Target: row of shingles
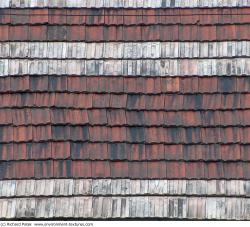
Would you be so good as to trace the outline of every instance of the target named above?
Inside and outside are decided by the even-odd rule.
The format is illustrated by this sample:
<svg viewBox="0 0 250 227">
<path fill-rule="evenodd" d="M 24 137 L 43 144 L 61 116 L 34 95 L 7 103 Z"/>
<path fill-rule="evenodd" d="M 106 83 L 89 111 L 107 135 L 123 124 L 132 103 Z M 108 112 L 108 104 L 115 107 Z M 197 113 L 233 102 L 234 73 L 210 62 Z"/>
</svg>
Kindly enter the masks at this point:
<svg viewBox="0 0 250 227">
<path fill-rule="evenodd" d="M 189 162 L 181 161 L 132 161 L 91 161 L 59 160 L 48 160 L 36 161 L 30 160 L 28 161 L 21 161 L 1 162 L 0 169 L 0 179 L 28 179 L 33 178 L 37 179 L 42 178 L 119 178 L 142 179 L 240 179 L 249 180 L 250 162 L 234 161 L 220 162 L 222 161 L 211 161 L 207 162 L 201 161 Z"/>
<path fill-rule="evenodd" d="M 65 218 L 63 219 L 72 218 L 78 220 L 82 218 L 99 219 L 108 220 L 106 219 L 121 220 L 124 218 L 132 219 L 151 220 L 159 219 L 166 220 L 190 220 L 207 220 L 211 219 L 228 220 L 249 220 L 249 213 L 247 209 L 249 205 L 249 199 L 239 198 L 227 198 L 221 197 L 205 198 L 193 197 L 195 198 L 183 197 L 162 197 L 152 196 L 138 197 L 113 197 L 96 197 L 48 198 L 43 198 L 39 199 L 35 198 L 19 198 L 9 201 L 6 199 L 1 200 L 2 207 L 6 207 L 9 212 L 2 211 L 1 216 L 11 218 L 35 218 Z"/>
<path fill-rule="evenodd" d="M 245 7 L 250 7 L 249 1 L 239 0 L 224 1 L 218 0 L 209 1 L 205 0 L 188 0 L 190 1 L 182 0 L 140 0 L 136 1 L 114 0 L 94 0 L 96 1 L 90 0 L 38 0 L 40 1 L 34 0 L 6 0 L 0 4 L 0 7 L 5 8 L 11 7 L 14 8 L 75 8 L 85 8 L 83 7 L 92 8 L 152 8 L 200 8 L 223 7 L 238 7 L 236 8 Z"/>
<path fill-rule="evenodd" d="M 175 145 L 153 144 L 155 145 L 141 144 L 111 143 L 105 143 L 71 142 L 65 141 L 67 142 L 49 142 L 27 143 L 18 143 L 0 144 L 0 161 L 37 160 L 56 160 L 60 159 L 81 160 L 85 161 L 89 160 L 124 161 L 154 161 L 159 160 L 164 161 L 220 161 L 250 161 L 250 155 L 249 153 L 250 145 L 236 144 L 228 144 L 220 145 L 222 144 L 199 145 L 183 145 L 181 144 Z"/>
<path fill-rule="evenodd" d="M 114 59 L 118 60 L 139 59 L 143 60 L 160 59 L 212 59 L 249 58 L 250 56 L 250 41 L 234 41 L 232 42 L 136 42 L 138 43 L 116 42 L 90 43 L 82 42 L 4 42 L 0 43 L 0 59 L 7 59 L 66 59 L 79 60 L 90 59 L 94 60 L 101 59 Z M 234 71 L 228 69 L 227 72 Z"/>
<path fill-rule="evenodd" d="M 99 196 L 97 197 L 89 196 L 83 197 L 71 197 L 33 198 L 35 197 L 25 198 L 7 199 L 5 198 L 0 200 L 0 218 L 4 220 L 13 219 L 15 220 L 20 219 L 33 220 L 34 218 L 43 219 L 60 218 L 61 220 L 76 219 L 74 220 L 99 219 L 104 220 L 111 219 L 115 220 L 130 219 L 153 220 L 157 219 L 168 220 L 190 220 L 213 220 L 217 219 L 222 220 L 249 220 L 249 206 L 250 202 L 249 198 L 226 197 L 188 197 L 180 196 L 176 197 L 166 196 L 133 196 L 129 197 L 123 196 Z"/>
<path fill-rule="evenodd" d="M 85 196 L 89 195 L 100 196 L 106 196 L 111 195 L 116 196 L 120 195 L 125 196 L 137 196 L 141 195 L 162 196 L 181 196 L 198 196 L 196 195 L 205 196 L 221 196 L 250 197 L 250 181 L 238 180 L 153 180 L 142 180 L 120 179 L 39 179 L 37 180 L 10 180 L 0 181 L 0 188 L 3 188 L 0 192 L 0 197 L 4 198 L 19 197 L 30 197 L 28 196 L 36 197 L 41 196 L 46 197 L 53 196 L 57 197 L 62 196 Z"/>
<path fill-rule="evenodd" d="M 183 41 L 222 41 L 245 40 L 249 40 L 250 34 L 250 24 L 230 25 L 217 25 L 213 26 L 207 25 L 202 26 L 197 24 L 188 26 L 186 25 L 159 25 L 155 25 L 123 26 L 97 26 L 73 25 L 69 26 L 43 25 L 1 25 L 0 28 L 0 41 L 75 41 L 97 42 L 110 41 Z"/>
<path fill-rule="evenodd" d="M 132 144 L 134 143 L 157 144 L 216 144 L 214 143 L 223 144 L 233 144 L 238 143 L 249 144 L 250 138 L 250 127 L 248 126 L 211 127 L 191 127 L 185 128 L 176 126 L 172 127 L 134 127 L 116 126 L 112 127 L 108 126 L 83 126 L 61 125 L 51 126 L 50 124 L 45 126 L 20 126 L 16 127 L 10 126 L 1 126 L 0 142 L 4 143 L 21 142 L 58 141 L 76 141 L 100 143 L 100 142 L 117 143 L 123 142 Z"/>
<path fill-rule="evenodd" d="M 143 94 L 151 95 L 173 93 L 183 94 L 226 93 L 248 93 L 250 90 L 250 78 L 247 76 L 241 76 L 219 77 L 213 76 L 205 77 L 193 77 L 189 76 L 183 77 L 138 77 L 120 77 L 118 76 L 114 77 L 104 76 L 106 77 L 98 76 L 87 77 L 81 76 L 36 76 L 22 75 L 24 76 L 0 77 L 0 93 L 32 92 L 58 92 L 81 93 L 99 93 L 106 94 L 104 93 L 123 94 Z"/>
<path fill-rule="evenodd" d="M 250 58 L 235 58 L 225 59 L 148 59 L 139 60 L 137 59 L 123 60 L 117 59 L 99 60 L 61 60 L 47 59 L 43 60 L 23 59 L 6 59 L 0 60 L 0 76 L 31 75 L 69 75 L 94 76 L 98 75 L 107 76 L 149 76 L 153 77 L 158 76 L 184 76 L 182 77 L 191 76 L 234 76 L 232 75 L 244 76 L 250 74 Z"/>
<path fill-rule="evenodd" d="M 163 94 L 157 95 L 135 94 L 89 94 L 61 93 L 25 93 L 1 94 L 0 99 L 0 108 L 13 108 L 36 107 L 50 107 L 78 109 L 115 109 L 138 110 L 152 111 L 153 110 L 171 111 L 192 110 L 225 110 L 248 109 L 250 108 L 250 94 L 242 94 L 238 93 L 226 94 Z"/>
<path fill-rule="evenodd" d="M 15 40 L 26 40 L 30 38 L 33 39 L 33 38 L 43 40 L 50 39 L 61 40 L 71 39 L 91 41 L 99 41 L 107 39 L 108 40 L 112 39 L 116 41 L 124 37 L 125 41 L 127 37 L 129 39 L 131 38 L 126 34 L 133 35 L 133 32 L 137 32 L 132 40 L 142 40 L 144 36 L 148 38 L 148 33 L 154 33 L 154 35 L 150 38 L 155 39 L 167 38 L 166 40 L 179 37 L 178 33 L 176 37 L 171 37 L 161 31 L 162 30 L 160 24 L 152 28 L 150 27 L 144 27 L 142 28 L 137 26 L 127 27 L 114 27 L 106 28 L 98 26 L 91 27 L 79 26 L 81 27 L 73 26 L 69 27 L 63 26 L 54 26 L 50 27 L 44 26 L 9 26 L 3 26 L 3 31 L 0 38 L 4 40 L 9 38 Z M 191 26 L 192 29 L 188 32 L 184 26 L 179 28 L 175 26 L 169 27 L 172 28 L 177 29 L 181 36 L 184 36 L 180 39 L 186 39 L 186 35 L 189 34 L 191 38 L 192 34 L 191 30 L 198 31 L 198 26 Z M 230 34 L 232 39 L 237 38 L 234 33 L 234 29 L 238 29 L 232 25 Z M 217 37 L 216 33 L 220 35 L 219 28 L 217 32 L 212 26 L 212 30 Z M 205 39 L 211 35 L 207 31 L 204 33 L 207 33 Z M 119 34 L 115 34 L 117 29 Z M 23 23 L 28 23 L 28 21 L 24 21 Z M 210 27 L 205 28 L 210 30 Z M 75 33 L 70 33 L 75 30 Z M 198 34 L 196 32 L 196 37 Z M 15 19 L 13 22 L 15 23 Z M 41 32 L 44 31 L 45 33 Z M 28 14 L 28 12 L 25 13 Z M 95 21 L 92 22 L 95 23 Z M 66 36 L 69 35 L 69 37 Z"/>
<path fill-rule="evenodd" d="M 105 126 L 112 127 L 117 126 L 140 127 L 209 127 L 250 126 L 250 110 L 228 110 L 220 111 L 216 110 L 188 111 L 190 110 L 182 111 L 155 111 L 157 110 L 140 111 L 113 109 L 108 110 L 104 108 L 100 109 L 81 110 L 65 108 L 39 108 L 34 107 L 30 108 L 9 108 L 0 109 L 0 126 L 17 126 L 40 125 L 76 125 Z"/>
<path fill-rule="evenodd" d="M 101 9 L 88 9 L 84 8 L 82 9 L 4 9 L 0 10 L 1 15 L 0 24 L 10 24 L 14 25 L 21 24 L 40 24 L 63 25 L 138 25 L 163 24 L 167 25 L 174 24 L 195 24 L 204 25 L 227 24 L 239 24 L 250 23 L 249 17 L 250 13 L 250 8 L 235 8 L 227 9 L 223 8 L 201 9 L 162 9 Z"/>
<path fill-rule="evenodd" d="M 0 60 L 0 76 L 6 76 L 11 75 L 13 76 L 30 74 L 31 75 L 69 75 L 94 76 L 98 75 L 107 76 L 149 76 L 153 77 L 158 76 L 181 76 L 186 77 L 187 75 L 192 76 L 231 76 L 235 75 L 242 76 L 250 74 L 250 59 L 248 58 L 238 58 L 206 59 L 145 59 L 141 60 L 135 59 L 129 59 L 123 60 L 119 59 L 95 60 L 86 59 L 69 60 L 47 59 L 43 60 L 39 59 L 6 59 Z"/>
</svg>

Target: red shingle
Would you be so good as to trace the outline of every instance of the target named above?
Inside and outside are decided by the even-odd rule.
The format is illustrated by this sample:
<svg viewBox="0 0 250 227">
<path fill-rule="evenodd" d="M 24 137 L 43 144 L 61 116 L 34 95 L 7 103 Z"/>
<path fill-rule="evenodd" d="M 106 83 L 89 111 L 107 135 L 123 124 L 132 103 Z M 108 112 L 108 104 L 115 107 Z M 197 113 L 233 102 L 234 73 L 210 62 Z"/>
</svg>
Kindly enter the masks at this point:
<svg viewBox="0 0 250 227">
<path fill-rule="evenodd" d="M 0 80 L 0 92 L 3 92 L 10 91 L 10 85 L 11 77 L 1 77 Z"/>
<path fill-rule="evenodd" d="M 36 24 L 49 23 L 49 10 L 47 9 L 33 9 L 31 10 L 30 8 L 29 13 L 30 13 L 29 16 L 29 23 L 32 24 Z M 19 10 L 20 12 L 20 9 Z"/>
<path fill-rule="evenodd" d="M 52 149 L 52 158 L 57 159 L 67 159 L 71 157 L 70 143 L 68 142 L 54 142 L 51 147 Z"/>
<path fill-rule="evenodd" d="M 14 167 L 15 177 L 15 178 L 19 179 L 24 178 L 34 178 L 35 176 L 35 167 L 34 162 L 30 161 L 26 162 L 25 161 L 21 161 L 19 162 L 15 162 L 13 166 Z M 49 176 L 48 174 L 47 176 Z"/>
<path fill-rule="evenodd" d="M 100 177 L 109 178 L 111 175 L 111 170 L 110 163 L 106 161 L 94 161 L 96 162 L 92 162 L 91 170 L 92 174 L 92 176 L 96 178 L 96 177 Z"/>
<path fill-rule="evenodd" d="M 86 36 L 86 31 L 85 26 L 81 26 L 71 25 L 72 26 L 67 26 L 67 40 L 70 41 L 77 41 L 84 40 L 86 39 L 85 34 Z"/>
<path fill-rule="evenodd" d="M 29 19 L 30 11 L 27 9 L 22 9 L 20 13 L 20 10 L 16 9 L 11 9 L 10 12 L 10 16 L 11 14 L 10 19 L 11 17 L 10 22 L 12 24 L 25 24 L 29 23 Z"/>
<path fill-rule="evenodd" d="M 144 178 L 148 178 L 148 163 L 146 162 L 130 162 L 129 165 L 129 177 L 133 179 L 134 178 L 138 178 L 142 179 Z M 157 176 L 156 174 L 155 176 Z"/>
<path fill-rule="evenodd" d="M 10 26 L 9 29 L 9 39 L 12 41 L 21 41 L 28 40 L 29 34 L 29 27 L 25 25 L 23 26 Z M 2 26 L 1 28 L 0 30 L 2 30 Z"/>
<path fill-rule="evenodd" d="M 36 161 L 34 164 L 34 175 L 36 179 L 43 178 L 41 179 L 48 178 L 52 178 L 56 176 L 59 171 L 55 169 L 55 165 L 57 165 L 52 162 L 54 161 Z"/>
<path fill-rule="evenodd" d="M 58 161 L 53 161 L 53 171 L 54 177 L 59 178 L 71 178 L 73 173 L 72 168 L 72 161 L 70 160 L 62 160 Z"/>
<path fill-rule="evenodd" d="M 117 162 L 111 162 L 111 177 L 116 178 L 126 178 L 130 177 L 129 172 L 129 163 L 127 162 L 115 161 Z"/>
<path fill-rule="evenodd" d="M 98 41 L 102 41 L 104 40 L 103 35 L 104 37 L 104 28 L 100 26 L 92 27 L 93 26 L 89 27 L 88 26 L 84 28 L 86 29 L 86 41 L 91 41 L 95 40 L 96 42 Z"/>
<path fill-rule="evenodd" d="M 6 24 L 10 23 L 11 19 L 10 11 L 12 10 L 8 9 L 0 9 L 0 15 L 1 15 L 0 19 L 0 23 L 2 24 Z"/>
<path fill-rule="evenodd" d="M 154 179 L 156 177 L 154 176 L 159 176 L 159 178 L 165 178 L 167 177 L 166 166 L 167 166 L 166 162 L 162 162 L 158 161 L 160 162 L 151 162 L 147 163 L 147 167 L 148 173 L 147 177 L 150 179 Z"/>
<path fill-rule="evenodd" d="M 149 160 L 164 160 L 165 158 L 165 148 L 163 144 L 156 144 L 152 145 L 148 145 L 145 147 L 146 155 L 146 159 Z"/>
<path fill-rule="evenodd" d="M 0 117 L 1 115 L 0 120 L 0 125 L 3 125 L 12 124 L 12 110 L 7 111 L 4 109 L 0 109 Z"/>
<path fill-rule="evenodd" d="M 87 178 L 87 177 L 91 177 L 93 176 L 92 169 L 92 162 L 88 161 L 73 161 L 72 164 L 72 176 L 77 177 L 75 178 L 79 177 L 83 177 L 83 176 Z"/>
<path fill-rule="evenodd" d="M 86 9 L 67 9 L 67 15 L 66 20 L 67 24 L 72 25 L 81 24 L 85 24 L 86 22 Z"/>
<path fill-rule="evenodd" d="M 67 19 L 66 14 L 67 16 L 66 9 L 49 9 L 48 12 L 49 15 L 49 19 L 48 23 L 50 24 L 54 24 L 61 25 L 66 24 L 67 20 L 65 19 Z"/>
<path fill-rule="evenodd" d="M 43 41 L 47 40 L 48 28 L 47 26 L 43 25 L 36 25 L 38 26 L 33 26 L 29 27 L 29 34 L 28 39 L 31 41 Z"/>
<path fill-rule="evenodd" d="M 108 144 L 104 143 L 89 143 L 86 150 L 89 151 L 89 155 L 90 159 L 95 160 L 105 160 L 109 159 Z"/>
<path fill-rule="evenodd" d="M 13 144 L 0 144 L 0 160 L 5 161 L 12 160 L 14 159 L 14 155 Z"/>
</svg>

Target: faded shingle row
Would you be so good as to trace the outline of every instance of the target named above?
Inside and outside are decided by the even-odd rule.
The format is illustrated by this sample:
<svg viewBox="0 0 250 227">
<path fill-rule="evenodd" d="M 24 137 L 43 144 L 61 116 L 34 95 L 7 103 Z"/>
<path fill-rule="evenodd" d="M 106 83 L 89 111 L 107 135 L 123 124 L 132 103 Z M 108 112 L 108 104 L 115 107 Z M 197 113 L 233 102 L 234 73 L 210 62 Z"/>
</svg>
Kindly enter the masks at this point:
<svg viewBox="0 0 250 227">
<path fill-rule="evenodd" d="M 144 197 L 138 196 L 125 197 L 121 196 L 117 197 L 96 197 L 89 196 L 85 197 L 68 197 L 34 198 L 0 199 L 0 207 L 2 207 L 0 214 L 0 218 L 17 219 L 32 218 L 41 219 L 56 218 L 65 219 L 69 218 L 80 219 L 107 219 L 144 218 L 165 219 L 169 220 L 184 219 L 191 219 L 208 220 L 212 219 L 231 220 L 249 220 L 249 199 L 241 198 L 210 197 L 206 198 L 194 197 L 189 197 L 143 196 Z"/>
<path fill-rule="evenodd" d="M 0 7 L 4 8 L 9 7 L 15 8 L 40 7 L 45 8 L 49 7 L 62 8 L 72 8 L 70 7 L 79 8 L 85 7 L 90 8 L 100 8 L 98 7 L 117 8 L 121 7 L 130 8 L 154 8 L 175 7 L 181 8 L 204 7 L 204 8 L 211 7 L 246 7 L 250 6 L 250 2 L 247 0 L 233 0 L 229 1 L 225 0 L 213 0 L 209 1 L 205 0 L 188 0 L 190 1 L 184 0 L 138 0 L 134 1 L 124 0 L 6 0 L 0 3 Z"/>
<path fill-rule="evenodd" d="M 219 76 L 242 75 L 250 74 L 250 58 L 239 58 L 235 59 L 181 59 L 173 60 L 175 59 L 149 60 L 46 60 L 42 59 L 38 60 L 22 59 L 6 59 L 0 60 L 0 76 L 17 75 L 29 74 L 42 75 L 75 75 L 94 76 L 99 75 L 103 76 L 107 75 L 122 76 L 188 76 L 210 76 L 215 75 Z"/>
<path fill-rule="evenodd" d="M 64 196 L 84 196 L 89 195 L 100 196 L 113 195 L 134 196 L 138 195 L 165 196 L 177 195 L 182 196 L 226 196 L 235 196 L 250 197 L 250 182 L 241 180 L 212 180 L 208 181 L 204 180 L 145 180 L 119 179 L 44 179 L 40 180 L 8 180 L 0 182 L 0 186 L 2 189 L 0 192 L 0 197 L 44 197 L 53 196 L 57 197 Z"/>
<path fill-rule="evenodd" d="M 74 42 L 4 42 L 0 43 L 0 58 L 23 58 L 27 59 L 32 58 L 47 59 L 128 59 L 143 59 L 186 58 L 231 58 L 250 57 L 250 41 L 242 41 L 238 42 L 232 41 L 234 42 L 137 42 L 133 43 L 115 42 L 96 43 Z"/>
</svg>

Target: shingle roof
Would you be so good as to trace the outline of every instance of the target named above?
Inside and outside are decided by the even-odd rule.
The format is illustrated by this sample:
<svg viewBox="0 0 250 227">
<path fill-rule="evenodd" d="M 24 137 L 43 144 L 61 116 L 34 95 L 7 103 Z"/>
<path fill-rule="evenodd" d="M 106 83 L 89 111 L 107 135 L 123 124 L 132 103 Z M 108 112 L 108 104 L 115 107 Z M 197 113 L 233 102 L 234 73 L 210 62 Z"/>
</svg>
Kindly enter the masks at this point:
<svg viewBox="0 0 250 227">
<path fill-rule="evenodd" d="M 138 1 L 142 5 L 134 5 L 136 1 L 54 1 L 54 5 L 46 1 L 0 1 L 0 108 L 0 197 L 0 218 L 157 218 L 204 219 L 249 219 L 250 141 L 250 20 L 249 1 L 217 1 L 189 1 L 189 5 L 181 5 L 182 1 Z M 46 184 L 50 185 L 48 191 L 40 189 Z M 67 210 L 62 209 L 62 204 L 66 204 Z"/>
</svg>

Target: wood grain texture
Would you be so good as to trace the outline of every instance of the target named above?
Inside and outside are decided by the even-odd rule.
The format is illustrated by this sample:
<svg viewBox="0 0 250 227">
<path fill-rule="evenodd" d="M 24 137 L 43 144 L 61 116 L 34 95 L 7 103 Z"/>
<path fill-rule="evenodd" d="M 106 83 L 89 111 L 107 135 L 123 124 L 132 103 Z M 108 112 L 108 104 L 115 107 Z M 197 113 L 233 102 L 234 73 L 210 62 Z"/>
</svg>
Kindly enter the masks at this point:
<svg viewBox="0 0 250 227">
<path fill-rule="evenodd" d="M 121 195 L 132 196 L 147 195 L 154 196 L 198 196 L 202 197 L 211 196 L 221 197 L 225 196 L 234 197 L 234 196 L 241 197 L 250 197 L 250 181 L 244 180 L 146 180 L 118 179 L 46 179 L 42 180 L 10 180 L 0 181 L 0 198 L 25 197 L 43 197 L 74 196 L 88 196 L 92 195 L 97 196 L 117 196 Z"/>
<path fill-rule="evenodd" d="M 0 60 L 0 76 L 17 75 L 29 74 L 44 75 L 67 75 L 65 74 L 74 75 L 82 75 L 91 76 L 95 75 L 132 76 L 175 76 L 193 76 L 191 75 L 205 76 L 218 75 L 216 76 L 243 75 L 250 74 L 250 59 L 246 58 L 239 58 L 235 59 L 207 59 L 167 60 L 99 60 L 36 60 L 24 59 L 26 60 L 8 59 Z"/>
<path fill-rule="evenodd" d="M 131 43 L 117 42 L 118 43 L 110 42 L 101 43 L 59 42 L 4 42 L 0 43 L 0 58 L 4 58 L 47 59 L 116 59 L 159 59 L 191 58 L 231 58 L 250 57 L 250 42 L 246 41 L 241 41 L 237 42 L 140 42 Z"/>
<path fill-rule="evenodd" d="M 0 218 L 4 219 L 23 218 L 99 218 L 103 219 L 112 218 L 152 218 L 175 219 L 193 219 L 208 220 L 212 219 L 241 220 L 250 220 L 249 211 L 250 199 L 246 198 L 222 197 L 186 197 L 182 196 L 178 197 L 165 196 L 161 197 L 153 196 L 147 196 L 139 197 L 135 196 L 127 197 L 123 197 L 119 196 L 115 197 L 103 197 L 101 196 L 97 197 L 88 196 L 84 197 L 72 197 L 36 198 L 32 197 L 28 198 L 0 199 Z"/>
<path fill-rule="evenodd" d="M 46 0 L 5 0 L 0 4 L 0 8 L 12 7 L 13 8 L 36 7 L 57 7 L 55 8 L 74 7 L 78 8 L 83 7 L 92 8 L 105 7 L 110 8 L 108 7 L 116 8 L 120 7 L 129 8 L 145 8 L 176 7 L 180 8 L 205 7 L 205 8 L 210 7 L 245 7 L 250 5 L 249 1 L 245 0 L 246 1 L 236 0 L 229 1 L 213 0 L 192 0 L 188 1 L 184 0 L 139 0 L 135 1 L 113 0 L 94 0 L 96 1 L 90 0 L 52 0 L 54 1 Z"/>
</svg>

